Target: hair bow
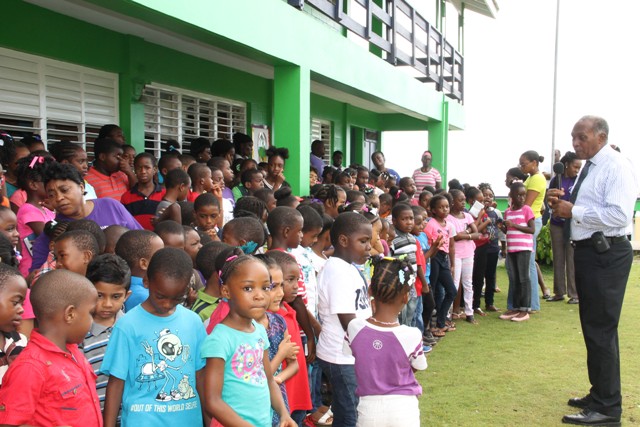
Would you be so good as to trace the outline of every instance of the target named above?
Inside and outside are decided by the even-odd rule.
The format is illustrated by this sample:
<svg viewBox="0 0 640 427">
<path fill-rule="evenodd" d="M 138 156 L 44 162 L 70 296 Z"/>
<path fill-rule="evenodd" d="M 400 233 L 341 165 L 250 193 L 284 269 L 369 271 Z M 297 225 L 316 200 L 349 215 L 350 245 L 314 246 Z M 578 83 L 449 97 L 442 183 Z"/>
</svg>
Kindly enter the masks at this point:
<svg viewBox="0 0 640 427">
<path fill-rule="evenodd" d="M 179 152 L 177 148 L 171 145 L 170 145 L 167 150 L 169 152 Z"/>
<path fill-rule="evenodd" d="M 226 260 L 226 262 L 230 262 L 238 258 L 238 255 L 233 255 L 229 257 Z"/>
<path fill-rule="evenodd" d="M 36 163 L 41 164 L 43 164 L 45 159 L 44 158 L 43 156 L 34 156 L 29 166 L 32 170 L 36 164 Z"/>
<path fill-rule="evenodd" d="M 398 200 L 400 196 L 403 192 L 403 190 L 398 190 L 398 191 L 395 196 L 395 199 Z"/>
</svg>

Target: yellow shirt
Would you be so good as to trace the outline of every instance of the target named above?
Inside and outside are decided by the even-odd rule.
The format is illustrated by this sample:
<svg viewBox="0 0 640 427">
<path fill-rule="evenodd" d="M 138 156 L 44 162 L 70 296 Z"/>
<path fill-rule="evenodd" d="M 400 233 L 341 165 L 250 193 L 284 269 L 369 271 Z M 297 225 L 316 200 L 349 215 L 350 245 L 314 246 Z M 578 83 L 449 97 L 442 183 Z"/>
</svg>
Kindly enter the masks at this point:
<svg viewBox="0 0 640 427">
<path fill-rule="evenodd" d="M 547 185 L 547 181 L 542 173 L 538 173 L 530 176 L 524 183 L 526 190 L 529 191 L 529 190 L 539 192 L 531 207 L 533 211 L 536 219 L 542 216 L 541 211 L 545 197 Z"/>
</svg>

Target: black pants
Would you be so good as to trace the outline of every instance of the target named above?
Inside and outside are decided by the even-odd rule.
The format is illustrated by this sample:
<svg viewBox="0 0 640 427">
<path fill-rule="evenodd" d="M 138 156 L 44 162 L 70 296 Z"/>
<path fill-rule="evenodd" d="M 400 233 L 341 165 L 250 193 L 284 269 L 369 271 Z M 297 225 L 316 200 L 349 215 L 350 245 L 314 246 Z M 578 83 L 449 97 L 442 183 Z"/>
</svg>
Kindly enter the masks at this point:
<svg viewBox="0 0 640 427">
<path fill-rule="evenodd" d="M 513 287 L 513 301 L 513 309 L 520 311 L 531 311 L 531 283 L 529 271 L 530 259 L 533 255 L 531 251 L 521 251 L 517 252 L 508 252 L 507 255 L 510 265 L 509 275 L 510 287 Z"/>
<path fill-rule="evenodd" d="M 632 248 L 628 240 L 611 245 L 608 251 L 599 255 L 593 247 L 576 247 L 574 253 L 576 286 L 580 302 L 579 309 L 580 319 L 587 351 L 587 364 L 589 379 L 592 386 L 590 392 L 592 400 L 589 409 L 611 416 L 618 417 L 622 414 L 618 331 L 618 325 L 627 282 L 633 258 Z"/>
<path fill-rule="evenodd" d="M 494 305 L 494 298 L 496 282 L 496 271 L 499 252 L 488 252 L 489 244 L 475 248 L 474 256 L 474 264 L 472 276 L 473 292 L 473 309 L 481 307 L 482 286 L 485 285 L 485 302 L 486 306 L 490 306 Z"/>
</svg>

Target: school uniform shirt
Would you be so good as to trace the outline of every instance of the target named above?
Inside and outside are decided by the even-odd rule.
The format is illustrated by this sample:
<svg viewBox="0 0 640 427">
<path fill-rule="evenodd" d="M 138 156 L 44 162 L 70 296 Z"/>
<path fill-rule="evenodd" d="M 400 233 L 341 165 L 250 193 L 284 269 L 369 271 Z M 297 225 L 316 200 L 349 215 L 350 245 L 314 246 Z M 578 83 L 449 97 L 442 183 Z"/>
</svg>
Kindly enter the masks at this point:
<svg viewBox="0 0 640 427">
<path fill-rule="evenodd" d="M 196 386 L 196 372 L 204 368 L 205 361 L 201 358 L 200 351 L 206 335 L 201 321 L 197 315 L 181 305 L 177 305 L 173 314 L 166 317 L 156 316 L 146 311 L 142 306 L 138 306 L 127 313 L 114 326 L 101 369 L 104 374 L 124 380 L 124 387 L 122 399 L 122 426 L 202 426 L 202 409 Z"/>
<path fill-rule="evenodd" d="M 337 314 L 354 314 L 358 318 L 369 318 L 372 314 L 366 281 L 355 266 L 337 257 L 330 257 L 318 277 L 318 312 L 322 327 L 316 349 L 317 357 L 329 363 L 350 365 L 354 363 L 353 356 L 343 354 L 342 350 L 345 333 Z"/>
<path fill-rule="evenodd" d="M 4 348 L 0 348 L 0 385 L 1 387 L 3 377 L 11 364 L 23 350 L 27 344 L 27 337 L 15 331 L 13 332 L 1 332 L 5 340 Z"/>
<path fill-rule="evenodd" d="M 205 358 L 219 358 L 225 361 L 222 394 L 222 400 L 230 406 L 241 418 L 255 426 L 271 426 L 271 408 L 269 387 L 264 368 L 263 361 L 264 353 L 270 346 L 265 328 L 253 320 L 254 331 L 249 333 L 239 331 L 222 324 L 217 325 L 212 334 L 207 337 L 202 348 L 202 359 L 204 364 Z M 165 422 L 157 425 L 171 425 Z M 178 426 L 188 424 L 172 424 Z"/>
<path fill-rule="evenodd" d="M 533 234 L 529 233 L 525 233 L 510 226 L 507 230 L 507 252 L 512 253 L 510 252 L 533 251 Z M 505 221 L 509 220 L 515 224 L 522 226 L 528 226 L 529 220 L 534 219 L 534 213 L 528 205 L 523 205 L 521 209 L 514 210 L 510 208 L 505 212 Z"/>
<path fill-rule="evenodd" d="M 145 230 L 153 231 L 154 227 L 151 221 L 156 214 L 157 207 L 165 195 L 166 190 L 158 184 L 156 184 L 152 193 L 147 196 L 140 192 L 138 188 L 138 184 L 136 184 L 128 191 L 123 194 L 121 198 L 121 202 L 128 211 Z"/>
<path fill-rule="evenodd" d="M 124 193 L 128 190 L 129 180 L 126 174 L 121 171 L 117 171 L 109 175 L 105 175 L 99 172 L 92 166 L 88 171 L 84 179 L 92 185 L 98 198 L 111 198 L 119 201 Z"/>
<path fill-rule="evenodd" d="M 42 335 L 35 329 L 31 334 L 29 343 L 10 367 L 3 379 L 3 383 L 0 392 L 0 424 L 46 426 L 74 426 L 82 427 L 103 425 L 103 421 L 96 389 L 96 377 L 88 361 L 76 344 L 66 344 L 66 351 L 61 350 L 58 346 Z"/>
<path fill-rule="evenodd" d="M 422 334 L 418 328 L 402 325 L 390 328 L 382 327 L 374 325 L 361 318 L 356 318 L 349 323 L 343 349 L 344 353 L 355 356 L 355 371 L 357 382 L 357 387 L 355 392 L 357 396 L 401 395 L 418 396 L 422 394 L 422 388 L 416 379 L 412 369 L 423 370 L 427 369 L 427 361 L 423 351 Z M 384 367 L 384 369 L 375 369 L 375 367 Z"/>
</svg>

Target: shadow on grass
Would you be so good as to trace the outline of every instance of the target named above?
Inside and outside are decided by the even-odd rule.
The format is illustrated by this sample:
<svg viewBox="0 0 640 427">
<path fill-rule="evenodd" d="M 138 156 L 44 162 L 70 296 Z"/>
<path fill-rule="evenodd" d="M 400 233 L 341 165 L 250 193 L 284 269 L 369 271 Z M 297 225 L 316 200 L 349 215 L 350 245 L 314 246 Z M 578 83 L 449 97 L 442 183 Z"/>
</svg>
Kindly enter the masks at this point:
<svg viewBox="0 0 640 427">
<path fill-rule="evenodd" d="M 499 313 L 490 313 L 485 317 L 477 317 L 479 325 L 471 325 L 462 320 L 456 322 L 457 330 L 447 334 L 428 356 L 429 369 L 416 375 L 423 388 L 423 394 L 420 398 L 421 426 L 546 426 L 561 425 L 562 415 L 579 412 L 565 404 L 570 397 L 585 395 L 589 389 L 586 365 L 586 352 L 579 322 L 578 305 L 569 305 L 564 302 L 543 302 L 540 313 L 532 315 L 531 320 L 521 323 L 498 320 Z M 640 261 L 635 259 L 628 283 L 619 330 L 623 402 L 623 422 L 627 425 L 640 425 L 640 331 L 637 326 L 640 322 Z M 498 269 L 498 284 L 503 292 L 496 294 L 496 306 L 505 309 L 508 284 L 506 273 L 502 264 Z M 543 273 L 548 287 L 553 288 L 552 270 L 544 268 Z"/>
</svg>

